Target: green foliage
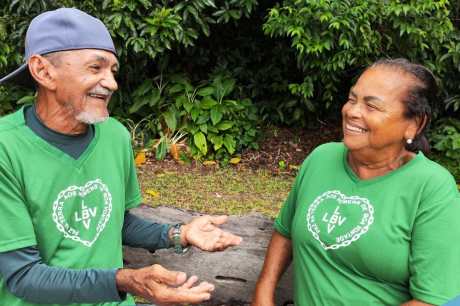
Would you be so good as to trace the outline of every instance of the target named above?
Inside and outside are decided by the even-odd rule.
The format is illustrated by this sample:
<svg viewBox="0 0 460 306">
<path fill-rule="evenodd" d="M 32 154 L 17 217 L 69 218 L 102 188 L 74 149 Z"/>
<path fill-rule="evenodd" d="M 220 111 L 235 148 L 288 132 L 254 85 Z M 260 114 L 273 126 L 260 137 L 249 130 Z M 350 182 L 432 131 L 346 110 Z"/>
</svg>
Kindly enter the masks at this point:
<svg viewBox="0 0 460 306">
<path fill-rule="evenodd" d="M 188 0 L 184 1 L 118 0 L 55 0 L 51 1 L 35 0 L 26 1 L 10 0 L 0 7 L 0 75 L 2 76 L 16 68 L 22 61 L 25 31 L 32 18 L 43 11 L 65 6 L 79 8 L 103 20 L 114 38 L 121 67 L 118 80 L 120 89 L 113 95 L 110 105 L 111 113 L 130 127 L 135 127 L 133 140 L 136 147 L 157 145 L 157 158 L 163 158 L 172 142 L 185 132 L 195 158 L 224 160 L 246 147 L 255 146 L 257 115 L 267 123 L 297 126 L 309 126 L 322 119 L 339 116 L 339 108 L 360 71 L 370 63 L 381 57 L 404 57 L 426 65 L 434 71 L 441 86 L 443 102 L 436 111 L 439 116 L 457 116 L 460 108 L 460 30 L 460 5 L 459 1 L 435 0 L 404 1 L 392 0 L 343 0 L 286 0 L 278 2 L 266 0 Z M 14 87 L 0 87 L 0 114 L 4 114 L 18 107 L 17 103 L 27 103 L 33 100 L 33 93 Z M 435 151 L 442 156 L 450 150 Z"/>
<path fill-rule="evenodd" d="M 35 98 L 34 95 L 31 91 L 25 91 L 23 88 L 13 87 L 8 90 L 4 87 L 0 87 L 0 117 L 15 110 L 20 106 L 24 104 L 32 104 Z"/>
<path fill-rule="evenodd" d="M 134 102 L 130 109 L 132 115 L 150 113 L 144 130 L 144 134 L 155 135 L 160 135 L 160 140 L 157 145 L 157 158 L 162 159 L 168 150 L 168 146 L 174 141 L 175 137 L 181 140 L 187 133 L 189 146 L 194 157 L 200 159 L 227 159 L 241 149 L 248 147 L 255 148 L 256 142 L 258 117 L 256 108 L 249 99 L 241 98 L 237 95 L 235 79 L 218 73 L 208 81 L 202 81 L 197 86 L 193 85 L 189 78 L 181 74 L 175 74 L 167 77 L 162 75 L 144 81 L 133 92 Z M 146 138 L 144 143 L 149 142 Z"/>
<path fill-rule="evenodd" d="M 447 118 L 445 119 L 439 120 L 430 135 L 430 140 L 433 146 L 433 157 L 442 164 L 455 176 L 457 181 L 460 182 L 460 119 Z"/>
<path fill-rule="evenodd" d="M 190 134 L 189 143 L 192 150 L 192 155 L 198 158 L 215 159 L 227 159 L 236 152 L 246 147 L 256 147 L 256 126 L 258 117 L 256 109 L 249 99 L 239 99 L 235 94 L 235 79 L 222 75 L 216 75 L 208 82 L 203 82 L 197 86 L 193 86 L 187 78 L 176 78 L 174 84 L 168 90 L 175 103 L 169 107 L 168 112 L 178 115 L 178 121 L 182 122 L 185 131 Z"/>
<path fill-rule="evenodd" d="M 358 71 L 377 59 L 384 57 L 405 57 L 428 66 L 442 79 L 444 75 L 458 74 L 460 42 L 457 29 L 455 29 L 450 18 L 451 6 L 448 0 L 396 1 L 366 0 L 354 1 L 316 0 L 306 1 L 285 0 L 270 10 L 264 28 L 265 33 L 273 37 L 285 37 L 291 41 L 291 47 L 296 50 L 298 66 L 303 71 L 304 77 L 302 81 L 290 83 L 290 92 L 303 100 L 303 109 L 309 112 L 319 112 L 333 108 L 337 110 L 347 94 L 351 79 L 356 76 Z M 445 92 L 459 90 L 457 81 L 455 85 L 452 78 L 443 83 Z M 298 103 L 292 103 L 292 107 L 298 107 Z"/>
</svg>

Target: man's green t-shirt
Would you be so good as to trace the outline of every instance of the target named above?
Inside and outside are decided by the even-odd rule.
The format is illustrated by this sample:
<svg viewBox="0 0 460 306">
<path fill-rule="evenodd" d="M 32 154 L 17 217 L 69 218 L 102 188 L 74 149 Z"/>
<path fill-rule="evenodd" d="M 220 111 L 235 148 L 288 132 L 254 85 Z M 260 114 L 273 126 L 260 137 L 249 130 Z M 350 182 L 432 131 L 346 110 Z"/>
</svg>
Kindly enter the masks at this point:
<svg viewBox="0 0 460 306">
<path fill-rule="evenodd" d="M 134 163 L 129 134 L 121 124 L 112 118 L 95 126 L 95 136 L 83 154 L 76 160 L 37 136 L 25 123 L 23 109 L 17 112 L 0 119 L 0 252 L 4 252 L 30 246 L 37 245 L 44 263 L 48 265 L 73 269 L 113 269 L 122 267 L 122 246 L 121 235 L 125 210 L 136 206 L 142 201 Z M 1 305 L 16 306 L 30 306 L 34 305 L 21 300 L 8 292 L 3 280 L 0 280 L 0 297 Z M 102 303 L 97 305 L 135 305 L 130 295 L 125 302 Z"/>
<path fill-rule="evenodd" d="M 330 143 L 318 147 L 304 162 L 291 191 L 275 223 L 276 231 L 292 240 L 295 295 L 295 304 L 300 306 L 341 305 L 365 306 L 372 305 L 398 305 L 414 298 L 430 304 L 440 305 L 460 294 L 460 197 L 453 177 L 443 168 L 420 153 L 405 165 L 383 176 L 367 180 L 360 180 L 349 167 L 346 159 L 347 150 L 343 143 Z"/>
</svg>

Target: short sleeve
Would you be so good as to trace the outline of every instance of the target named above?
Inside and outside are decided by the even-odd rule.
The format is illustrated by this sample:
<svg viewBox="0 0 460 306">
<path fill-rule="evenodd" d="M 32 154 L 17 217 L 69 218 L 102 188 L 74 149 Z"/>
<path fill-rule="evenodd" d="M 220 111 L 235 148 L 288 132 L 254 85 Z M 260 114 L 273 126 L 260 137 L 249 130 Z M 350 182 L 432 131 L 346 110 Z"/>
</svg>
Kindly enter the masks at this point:
<svg viewBox="0 0 460 306">
<path fill-rule="evenodd" d="M 301 184 L 306 171 L 308 170 L 309 158 L 307 158 L 304 162 L 295 180 L 290 192 L 279 213 L 274 223 L 274 227 L 276 231 L 285 237 L 291 239 L 291 229 L 292 221 L 294 217 L 296 209 L 297 201 L 297 193 L 299 188 Z"/>
<path fill-rule="evenodd" d="M 438 190 L 430 197 L 422 199 L 413 228 L 410 259 L 410 293 L 416 299 L 429 304 L 440 305 L 460 295 L 460 196 L 453 180 L 449 179 L 439 186 Z"/>
<path fill-rule="evenodd" d="M 128 168 L 126 184 L 125 205 L 125 210 L 127 210 L 138 206 L 142 202 L 142 198 L 140 190 L 139 183 L 137 177 L 137 173 L 134 160 L 133 151 L 130 145 L 128 147 L 129 152 L 128 157 Z"/>
<path fill-rule="evenodd" d="M 36 245 L 36 239 L 33 224 L 22 194 L 20 185 L 16 177 L 12 175 L 11 170 L 0 163 L 0 252 L 5 252 L 29 246 Z"/>
</svg>

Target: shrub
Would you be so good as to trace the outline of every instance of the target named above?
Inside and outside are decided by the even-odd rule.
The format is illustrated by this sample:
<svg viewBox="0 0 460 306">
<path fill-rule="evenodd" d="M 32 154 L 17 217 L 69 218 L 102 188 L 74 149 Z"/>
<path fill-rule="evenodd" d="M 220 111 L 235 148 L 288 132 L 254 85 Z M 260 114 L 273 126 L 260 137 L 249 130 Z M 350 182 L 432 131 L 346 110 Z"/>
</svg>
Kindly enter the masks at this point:
<svg viewBox="0 0 460 306">
<path fill-rule="evenodd" d="M 460 119 L 446 118 L 437 122 L 435 127 L 430 134 L 430 138 L 433 148 L 433 158 L 446 167 L 455 177 L 458 183 L 460 180 Z"/>
<path fill-rule="evenodd" d="M 441 81 L 445 75 L 458 74 L 458 66 L 460 42 L 457 31 L 450 20 L 451 4 L 445 0 L 434 1 L 430 0 L 404 2 L 396 1 L 367 0 L 351 1 L 319 0 L 303 1 L 285 0 L 270 10 L 264 28 L 265 33 L 273 37 L 290 38 L 291 46 L 296 52 L 298 65 L 304 75 L 302 82 L 292 82 L 289 86 L 290 91 L 302 99 L 305 109 L 310 112 L 323 112 L 334 108 L 336 111 L 344 100 L 353 77 L 363 68 L 378 58 L 387 57 L 405 57 L 424 64 L 437 73 Z M 458 82 L 454 85 L 447 80 L 444 89 L 447 91 L 458 90 Z M 296 103 L 292 107 L 299 107 Z"/>
</svg>

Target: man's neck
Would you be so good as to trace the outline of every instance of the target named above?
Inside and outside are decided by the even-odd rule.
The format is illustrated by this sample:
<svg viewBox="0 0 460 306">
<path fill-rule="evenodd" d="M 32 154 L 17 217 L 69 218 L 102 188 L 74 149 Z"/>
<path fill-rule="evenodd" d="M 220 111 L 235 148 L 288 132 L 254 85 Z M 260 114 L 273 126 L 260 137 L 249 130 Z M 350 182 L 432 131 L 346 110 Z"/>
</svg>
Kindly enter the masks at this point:
<svg viewBox="0 0 460 306">
<path fill-rule="evenodd" d="M 44 125 L 50 129 L 58 132 L 64 134 L 73 135 L 85 133 L 87 131 L 88 125 L 77 120 L 76 120 L 72 109 L 68 107 L 61 105 L 54 99 L 43 94 L 42 95 L 39 90 L 37 97 L 36 104 L 36 114 L 38 118 Z"/>
</svg>

